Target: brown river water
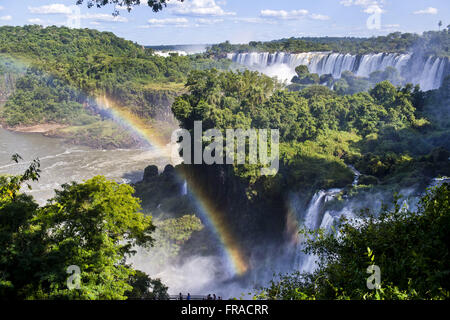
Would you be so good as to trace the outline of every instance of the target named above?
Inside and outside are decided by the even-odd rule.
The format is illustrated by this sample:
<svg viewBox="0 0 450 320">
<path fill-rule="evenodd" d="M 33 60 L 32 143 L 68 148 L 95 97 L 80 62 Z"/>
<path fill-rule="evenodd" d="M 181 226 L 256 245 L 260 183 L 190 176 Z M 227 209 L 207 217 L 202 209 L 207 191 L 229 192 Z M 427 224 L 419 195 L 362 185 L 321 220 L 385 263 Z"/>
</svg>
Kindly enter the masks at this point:
<svg viewBox="0 0 450 320">
<path fill-rule="evenodd" d="M 98 150 L 87 147 L 68 144 L 60 139 L 46 137 L 38 133 L 22 133 L 8 131 L 0 127 L 0 174 L 20 174 L 27 168 L 32 160 L 38 158 L 41 164 L 41 176 L 39 182 L 30 184 L 34 187 L 31 191 L 23 189 L 23 191 L 32 195 L 41 205 L 54 195 L 54 189 L 58 188 L 64 183 L 73 181 L 80 182 L 98 175 L 103 175 L 120 183 L 134 182 L 142 179 L 143 171 L 146 166 L 154 164 L 162 169 L 167 163 L 167 159 L 163 157 L 157 149 L 132 149 Z M 12 162 L 10 157 L 16 152 L 24 159 L 18 164 Z"/>
</svg>

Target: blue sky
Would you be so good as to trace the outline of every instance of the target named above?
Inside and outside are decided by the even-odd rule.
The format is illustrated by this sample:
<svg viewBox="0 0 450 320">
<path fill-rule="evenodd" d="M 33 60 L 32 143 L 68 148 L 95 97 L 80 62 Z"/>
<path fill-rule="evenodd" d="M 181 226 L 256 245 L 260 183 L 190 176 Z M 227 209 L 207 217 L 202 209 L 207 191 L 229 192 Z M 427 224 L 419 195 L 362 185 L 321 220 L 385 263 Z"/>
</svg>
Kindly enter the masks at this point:
<svg viewBox="0 0 450 320">
<path fill-rule="evenodd" d="M 115 18 L 111 15 L 115 7 L 111 6 L 100 9 L 94 8 L 88 9 L 85 4 L 75 7 L 76 0 L 0 0 L 0 25 L 23 25 L 27 24 L 56 25 L 67 25 L 73 27 L 93 28 L 102 31 L 110 31 L 122 37 L 146 45 L 173 44 L 209 44 L 229 40 L 233 43 L 244 43 L 253 40 L 265 41 L 287 37 L 316 36 L 365 36 L 382 35 L 395 31 L 420 33 L 427 30 L 436 30 L 438 21 L 442 20 L 445 26 L 450 24 L 450 0 L 444 0 L 260 0 L 187 0 L 183 3 L 173 0 L 169 0 L 169 6 L 161 12 L 155 13 L 144 4 L 129 12 L 120 9 L 120 15 Z"/>
</svg>

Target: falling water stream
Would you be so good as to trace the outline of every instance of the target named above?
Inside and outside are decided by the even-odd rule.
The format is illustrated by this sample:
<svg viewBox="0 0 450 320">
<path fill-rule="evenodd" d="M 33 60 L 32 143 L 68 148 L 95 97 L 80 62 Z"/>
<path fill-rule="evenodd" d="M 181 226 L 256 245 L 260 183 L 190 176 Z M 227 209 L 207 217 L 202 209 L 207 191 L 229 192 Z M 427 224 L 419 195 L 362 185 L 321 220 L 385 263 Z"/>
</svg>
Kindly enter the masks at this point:
<svg viewBox="0 0 450 320">
<path fill-rule="evenodd" d="M 300 65 L 306 65 L 311 73 L 316 73 L 320 75 L 330 74 L 335 78 L 340 78 L 343 71 L 350 71 L 361 77 L 368 77 L 372 72 L 379 71 L 383 71 L 388 67 L 393 67 L 399 71 L 401 76 L 408 82 L 419 84 L 422 90 L 429 90 L 439 88 L 442 82 L 448 63 L 448 59 L 435 57 L 431 56 L 425 59 L 414 59 L 411 54 L 382 53 L 373 54 L 357 55 L 323 52 L 310 52 L 294 54 L 282 52 L 271 53 L 265 52 L 249 52 L 247 53 L 236 53 L 228 54 L 228 58 L 237 63 L 253 68 L 270 76 L 276 76 L 283 81 L 290 81 L 295 74 L 295 68 Z"/>
</svg>

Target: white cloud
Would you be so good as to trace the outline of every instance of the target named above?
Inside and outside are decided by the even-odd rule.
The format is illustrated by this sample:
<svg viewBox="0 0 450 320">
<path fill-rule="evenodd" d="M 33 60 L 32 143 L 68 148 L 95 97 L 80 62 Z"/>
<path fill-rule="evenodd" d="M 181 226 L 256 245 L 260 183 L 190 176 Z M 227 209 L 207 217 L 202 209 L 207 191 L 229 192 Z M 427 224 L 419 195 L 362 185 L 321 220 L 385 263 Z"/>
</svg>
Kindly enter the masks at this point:
<svg viewBox="0 0 450 320">
<path fill-rule="evenodd" d="M 366 13 L 371 14 L 382 13 L 385 11 L 378 5 L 372 5 L 368 7 L 363 11 Z"/>
<path fill-rule="evenodd" d="M 44 21 L 42 19 L 38 18 L 30 18 L 32 19 L 28 19 L 28 22 L 32 24 L 42 24 L 40 25 L 44 24 Z"/>
<path fill-rule="evenodd" d="M 430 14 L 434 15 L 438 13 L 438 10 L 437 9 L 432 7 L 428 7 L 428 8 L 421 10 L 419 10 L 412 13 L 417 14 Z"/>
<path fill-rule="evenodd" d="M 327 16 L 320 14 L 314 14 L 316 13 L 309 14 L 309 11 L 304 9 L 288 11 L 282 10 L 272 10 L 266 9 L 268 10 L 262 10 L 260 13 L 260 17 L 265 18 L 271 19 L 290 20 L 300 19 L 306 17 L 308 17 L 314 20 L 328 20 L 331 18 Z"/>
<path fill-rule="evenodd" d="M 98 22 L 128 22 L 128 19 L 122 16 L 113 16 L 112 14 L 100 13 L 91 13 L 81 14 L 80 6 L 67 6 L 63 4 L 51 4 L 38 7 L 27 7 L 31 13 L 38 14 L 48 15 L 53 14 L 65 15 L 69 18 L 73 19 L 77 19 L 92 20 Z"/>
<path fill-rule="evenodd" d="M 49 4 L 51 5 L 46 5 L 38 7 L 28 7 L 28 8 L 31 13 L 38 14 L 71 14 L 73 13 L 75 8 L 73 7 L 67 6 L 63 4 Z"/>
<path fill-rule="evenodd" d="M 8 15 L 6 16 L 2 16 L 0 17 L 0 21 L 8 21 L 12 20 L 12 16 Z"/>
<path fill-rule="evenodd" d="M 236 15 L 236 12 L 228 12 L 221 8 L 221 6 L 214 1 L 216 0 L 186 0 L 183 2 L 173 2 L 171 6 L 172 7 L 171 12 L 177 15 L 196 16 L 225 16 Z"/>
<path fill-rule="evenodd" d="M 345 6 L 357 6 L 368 7 L 374 5 L 379 5 L 379 1 L 377 0 L 341 0 L 340 3 L 341 4 Z"/>
<path fill-rule="evenodd" d="M 305 9 L 299 10 L 286 11 L 284 10 L 272 10 L 266 9 L 268 10 L 263 10 L 260 12 L 260 16 L 262 17 L 280 19 L 286 20 L 287 19 L 298 19 L 298 18 L 306 16 L 308 14 L 308 10 L 303 10 Z"/>
<path fill-rule="evenodd" d="M 188 20 L 185 18 L 166 18 L 164 19 L 150 19 L 149 18 L 148 23 L 153 24 L 175 24 L 188 23 Z"/>
<path fill-rule="evenodd" d="M 3 10 L 5 8 L 2 6 L 0 6 L 0 10 Z"/>
<path fill-rule="evenodd" d="M 258 17 L 237 17 L 233 19 L 236 23 L 240 22 L 255 23 L 264 23 L 268 20 Z"/>
<path fill-rule="evenodd" d="M 323 20 L 321 21 L 329 20 L 330 18 L 329 16 L 318 14 L 311 14 L 310 17 L 311 19 L 318 20 Z"/>
<path fill-rule="evenodd" d="M 384 2 L 384 0 L 341 0 L 340 3 L 341 4 L 347 7 L 352 6 L 359 6 L 364 8 L 364 12 L 369 14 L 382 13 L 385 11 L 382 9 Z"/>
<path fill-rule="evenodd" d="M 125 4 L 125 6 L 116 5 L 114 9 L 120 11 L 129 11 L 128 9 L 133 10 L 133 7 L 128 8 Z"/>
<path fill-rule="evenodd" d="M 395 29 L 400 27 L 400 24 L 388 24 L 381 26 L 386 29 Z"/>
<path fill-rule="evenodd" d="M 205 24 L 209 25 L 219 23 L 225 21 L 222 19 L 208 19 L 202 18 L 198 18 L 194 20 L 196 21 L 196 22 L 200 24 Z"/>
<path fill-rule="evenodd" d="M 189 21 L 185 18 L 167 18 L 163 19 L 149 19 L 148 21 L 149 25 L 146 26 L 142 26 L 142 28 L 154 27 L 173 26 L 181 27 L 185 27 L 188 25 Z"/>
<path fill-rule="evenodd" d="M 111 14 L 93 14 L 89 13 L 85 14 L 79 15 L 80 19 L 93 20 L 99 22 L 99 21 L 112 22 L 128 22 L 128 19 L 124 17 L 120 16 L 114 16 Z"/>
<path fill-rule="evenodd" d="M 236 17 L 232 19 L 233 22 L 237 24 L 244 22 L 245 23 L 262 24 L 269 25 L 267 24 L 274 25 L 278 24 L 279 21 L 275 19 L 259 17 Z M 249 41 L 253 40 L 250 37 Z"/>
</svg>

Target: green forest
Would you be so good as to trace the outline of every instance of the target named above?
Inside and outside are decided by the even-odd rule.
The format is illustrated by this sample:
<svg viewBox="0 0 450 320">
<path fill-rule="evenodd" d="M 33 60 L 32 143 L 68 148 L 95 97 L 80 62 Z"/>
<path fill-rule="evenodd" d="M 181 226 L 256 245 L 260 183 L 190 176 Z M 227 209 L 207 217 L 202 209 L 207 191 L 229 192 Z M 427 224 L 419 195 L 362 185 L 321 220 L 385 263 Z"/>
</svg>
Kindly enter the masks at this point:
<svg viewBox="0 0 450 320">
<path fill-rule="evenodd" d="M 405 209 L 397 201 L 397 193 L 403 188 L 427 188 L 434 177 L 450 177 L 450 76 L 446 77 L 439 89 L 424 92 L 412 84 L 398 85 L 392 73 L 374 75 L 369 85 L 360 83 L 348 73 L 336 82 L 333 90 L 318 83 L 317 76 L 300 67 L 288 88 L 266 75 L 239 68 L 223 57 L 224 53 L 238 51 L 335 51 L 361 54 L 368 52 L 404 52 L 414 45 L 421 47 L 427 55 L 448 56 L 449 29 L 419 35 L 397 33 L 375 38 L 304 38 L 234 45 L 223 43 L 212 47 L 203 55 L 181 56 L 174 54 L 166 58 L 154 54 L 153 50 L 117 37 L 111 33 L 92 30 L 34 26 L 16 27 L 0 27 L 0 69 L 1 81 L 0 123 L 8 128 L 49 123 L 61 124 L 66 127 L 56 134 L 72 141 L 106 149 L 133 145 L 134 138 L 118 125 L 92 107 L 92 96 L 107 95 L 155 128 L 179 127 L 193 131 L 194 121 L 202 121 L 204 130 L 216 128 L 224 132 L 228 128 L 255 129 L 277 128 L 280 132 L 280 169 L 276 176 L 261 176 L 259 165 L 206 166 L 182 164 L 176 167 L 167 166 L 160 175 L 157 167 L 149 163 L 142 181 L 132 185 L 115 183 L 99 175 L 82 183 L 68 182 L 43 206 L 24 190 L 40 180 L 41 168 L 36 158 L 21 175 L 0 175 L 0 298 L 12 299 L 168 299 L 168 286 L 126 263 L 126 259 L 136 255 L 135 246 L 168 252 L 168 256 L 158 256 L 164 262 L 188 250 L 192 235 L 205 231 L 194 203 L 176 192 L 180 184 L 175 174 L 180 173 L 192 185 L 203 184 L 203 191 L 224 214 L 223 219 L 237 231 L 236 239 L 251 246 L 270 233 L 276 234 L 285 228 L 283 218 L 290 189 L 310 198 L 318 190 L 342 187 L 341 195 L 329 205 L 342 206 L 345 198 L 361 199 L 367 194 L 388 193 L 392 203 L 380 212 L 363 211 L 357 224 L 343 219 L 333 232 L 299 230 L 308 239 L 306 251 L 319 256 L 320 266 L 313 274 L 294 273 L 281 275 L 254 293 L 254 299 L 448 299 L 450 293 L 449 272 L 450 185 L 445 183 L 422 194 L 418 209 Z M 367 267 L 375 263 L 383 269 L 382 287 L 372 292 L 366 289 Z M 67 288 L 67 267 L 71 265 L 81 266 L 81 286 L 74 291 Z M 348 165 L 353 165 L 361 174 L 358 185 L 353 185 L 354 175 Z M 175 214 L 171 217 L 156 214 L 159 207 Z M 11 160 L 18 164 L 22 159 L 15 153 Z M 162 118 L 168 111 L 174 118 Z"/>
<path fill-rule="evenodd" d="M 368 92 L 357 93 L 352 95 L 339 95 L 323 86 L 310 86 L 298 92 L 277 89 L 277 83 L 268 77 L 249 71 L 238 73 L 211 70 L 192 73 L 186 84 L 190 92 L 177 98 L 172 107 L 175 115 L 183 127 L 192 130 L 194 121 L 201 120 L 205 129 L 212 128 L 280 128 L 280 147 L 282 167 L 275 182 L 284 188 L 295 186 L 306 188 L 330 188 L 351 183 L 352 175 L 344 164 L 352 164 L 373 182 L 382 184 L 395 182 L 407 186 L 426 180 L 427 175 L 448 175 L 450 169 L 445 157 L 450 147 L 450 119 L 446 107 L 449 97 L 450 78 L 446 79 L 440 90 L 425 93 L 412 86 L 396 87 L 387 81 L 381 82 Z M 250 166 L 245 169 L 235 169 L 252 184 L 262 177 L 256 177 L 258 170 Z M 442 152 L 443 163 L 435 163 L 432 154 Z M 327 167 L 323 166 L 323 161 L 327 162 Z"/>
<path fill-rule="evenodd" d="M 377 53 L 404 53 L 408 52 L 413 48 L 422 52 L 427 56 L 432 55 L 443 57 L 450 57 L 448 32 L 450 28 L 439 31 L 433 31 L 425 32 L 421 35 L 410 33 L 405 33 L 397 32 L 382 36 L 367 38 L 337 37 L 322 37 L 318 38 L 310 37 L 282 39 L 264 42 L 258 41 L 252 41 L 247 44 L 232 44 L 228 41 L 216 45 L 212 45 L 208 50 L 209 54 L 216 56 L 221 56 L 226 53 L 237 52 L 284 52 L 297 53 L 319 51 L 330 51 L 342 53 L 358 54 Z"/>
</svg>

